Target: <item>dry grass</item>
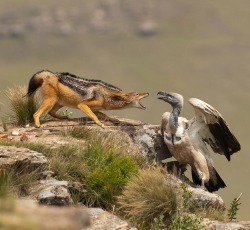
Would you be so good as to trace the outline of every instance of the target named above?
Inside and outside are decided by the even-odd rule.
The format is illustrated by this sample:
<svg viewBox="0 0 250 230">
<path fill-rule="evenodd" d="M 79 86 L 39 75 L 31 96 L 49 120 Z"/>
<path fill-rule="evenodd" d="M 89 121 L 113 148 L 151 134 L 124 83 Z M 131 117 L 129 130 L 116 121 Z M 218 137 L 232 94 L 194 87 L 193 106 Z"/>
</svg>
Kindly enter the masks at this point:
<svg viewBox="0 0 250 230">
<path fill-rule="evenodd" d="M 16 86 L 12 88 L 8 88 L 6 91 L 6 95 L 8 98 L 10 102 L 10 108 L 13 114 L 9 115 L 13 118 L 13 121 L 19 125 L 25 125 L 28 123 L 33 121 L 33 115 L 37 109 L 38 107 L 38 97 L 34 96 L 30 97 L 25 96 L 27 93 L 27 87 L 25 86 Z"/>
<path fill-rule="evenodd" d="M 80 127 L 74 126 L 76 127 L 70 127 L 66 129 L 62 132 L 62 135 L 67 136 L 69 136 L 80 139 L 83 139 L 88 142 L 90 146 L 94 146 L 96 142 L 100 144 L 98 145 L 102 147 L 104 152 L 109 152 L 112 148 L 112 151 L 116 152 L 117 155 L 128 155 L 132 157 L 142 169 L 145 165 L 148 165 L 148 161 L 140 152 L 139 148 L 130 145 L 129 140 L 128 138 L 120 134 L 121 133 L 112 132 L 108 130 L 99 132 L 98 130 L 85 127 Z"/>
<path fill-rule="evenodd" d="M 20 168 L 15 168 L 15 165 L 13 168 L 9 168 L 1 166 L 0 169 L 0 198 L 9 197 L 11 196 L 16 197 L 20 197 L 28 195 L 30 186 L 37 182 L 37 175 L 36 171 L 30 172 L 24 168 L 20 172 Z"/>
<path fill-rule="evenodd" d="M 197 209 L 196 215 L 202 218 L 208 218 L 212 220 L 216 220 L 224 222 L 225 221 L 227 221 L 227 218 L 225 210 L 212 208 L 213 207 L 207 207 L 209 208 L 204 208 L 204 209 L 199 211 L 199 213 Z"/>
<path fill-rule="evenodd" d="M 132 177 L 124 189 L 122 195 L 118 197 L 118 203 L 120 206 L 119 210 L 123 213 L 130 219 L 137 223 L 139 225 L 143 223 L 147 225 L 153 223 L 154 219 L 163 216 L 165 220 L 175 214 L 177 210 L 178 199 L 176 193 L 171 185 L 172 181 L 171 176 L 164 173 L 161 168 L 155 167 L 151 167 L 146 169 L 141 170 L 136 176 Z"/>
</svg>

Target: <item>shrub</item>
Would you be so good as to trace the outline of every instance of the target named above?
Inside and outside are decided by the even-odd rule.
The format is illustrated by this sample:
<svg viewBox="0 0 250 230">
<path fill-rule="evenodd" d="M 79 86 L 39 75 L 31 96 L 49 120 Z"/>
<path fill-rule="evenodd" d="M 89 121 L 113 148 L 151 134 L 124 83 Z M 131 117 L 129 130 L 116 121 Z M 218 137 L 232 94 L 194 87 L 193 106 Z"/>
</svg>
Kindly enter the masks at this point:
<svg viewBox="0 0 250 230">
<path fill-rule="evenodd" d="M 105 166 L 101 168 L 97 167 L 88 175 L 86 179 L 86 183 L 90 189 L 92 196 L 89 196 L 89 193 L 86 195 L 89 202 L 95 205 L 107 208 L 111 208 L 111 207 L 115 202 L 115 196 L 119 195 L 123 188 L 127 183 L 129 178 L 138 171 L 138 167 L 135 162 L 131 157 L 127 156 L 121 156 L 121 157 L 114 159 Z"/>
<path fill-rule="evenodd" d="M 139 173 L 131 178 L 123 190 L 122 195 L 118 196 L 118 204 L 120 205 L 119 210 L 126 216 L 135 223 L 140 226 L 152 226 L 158 217 L 162 216 L 161 222 L 174 215 L 177 209 L 177 197 L 171 185 L 172 181 L 171 175 L 168 175 L 162 172 L 161 168 L 155 167 L 144 169 L 140 170 Z"/>
</svg>

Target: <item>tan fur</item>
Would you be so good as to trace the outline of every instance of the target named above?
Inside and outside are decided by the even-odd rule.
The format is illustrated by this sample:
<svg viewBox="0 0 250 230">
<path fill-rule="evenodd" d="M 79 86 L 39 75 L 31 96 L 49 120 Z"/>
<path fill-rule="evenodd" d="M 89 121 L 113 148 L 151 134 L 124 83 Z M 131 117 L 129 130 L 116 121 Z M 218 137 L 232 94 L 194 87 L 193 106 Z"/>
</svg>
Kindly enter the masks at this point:
<svg viewBox="0 0 250 230">
<path fill-rule="evenodd" d="M 99 120 L 97 116 L 108 118 L 108 116 L 98 111 L 101 110 L 106 110 L 121 109 L 129 107 L 144 108 L 140 105 L 139 100 L 149 95 L 146 93 L 141 93 L 129 92 L 115 91 L 106 87 L 102 85 L 90 85 L 88 89 L 91 93 L 94 88 L 98 92 L 93 98 L 85 100 L 82 95 L 65 85 L 60 82 L 56 74 L 54 74 L 48 71 L 42 71 L 35 76 L 35 81 L 41 84 L 41 90 L 43 99 L 41 104 L 38 110 L 33 115 L 36 127 L 40 127 L 40 123 L 39 118 L 44 112 L 49 110 L 49 114 L 54 117 L 61 119 L 67 118 L 55 113 L 64 106 L 80 109 L 82 111 L 99 125 L 103 127 L 103 124 Z M 117 99 L 114 100 L 114 96 Z"/>
</svg>

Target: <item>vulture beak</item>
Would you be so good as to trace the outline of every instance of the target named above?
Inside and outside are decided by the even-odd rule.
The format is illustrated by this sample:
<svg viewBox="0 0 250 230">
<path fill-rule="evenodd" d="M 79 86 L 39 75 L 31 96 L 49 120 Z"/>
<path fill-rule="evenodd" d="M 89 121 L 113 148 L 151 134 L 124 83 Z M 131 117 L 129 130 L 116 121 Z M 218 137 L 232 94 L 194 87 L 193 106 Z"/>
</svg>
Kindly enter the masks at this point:
<svg viewBox="0 0 250 230">
<path fill-rule="evenodd" d="M 156 94 L 159 95 L 158 99 L 162 100 L 167 101 L 168 93 L 163 91 L 160 91 Z"/>
</svg>

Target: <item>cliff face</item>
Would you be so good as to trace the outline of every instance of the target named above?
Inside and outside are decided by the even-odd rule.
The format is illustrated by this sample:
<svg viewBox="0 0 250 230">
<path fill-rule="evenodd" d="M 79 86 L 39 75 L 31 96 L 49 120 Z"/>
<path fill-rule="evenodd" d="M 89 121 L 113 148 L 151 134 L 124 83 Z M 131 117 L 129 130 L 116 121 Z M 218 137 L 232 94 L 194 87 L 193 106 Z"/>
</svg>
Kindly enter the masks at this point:
<svg viewBox="0 0 250 230">
<path fill-rule="evenodd" d="M 36 229 L 91 229 L 95 230 L 100 229 L 135 229 L 130 224 L 110 213 L 98 208 L 87 208 L 80 205 L 75 206 L 72 201 L 71 192 L 73 184 L 66 181 L 59 181 L 54 178 L 54 172 L 48 170 L 49 163 L 45 156 L 38 152 L 21 147 L 5 146 L 0 146 L 0 166 L 31 173 L 35 173 L 38 179 L 30 188 L 21 195 L 22 199 L 8 204 L 2 200 L 0 203 L 0 211 L 6 219 L 0 217 L 0 222 L 3 226 L 10 227 L 7 219 L 17 219 L 16 226 L 25 226 L 32 225 Z M 138 148 L 139 152 L 151 160 L 160 161 L 171 156 L 165 154 L 164 148 L 158 126 L 148 124 L 138 121 L 120 119 L 123 123 L 123 125 L 114 126 L 106 123 L 107 128 L 103 130 L 96 126 L 91 122 L 85 122 L 85 126 L 91 129 L 96 129 L 104 135 L 111 132 L 118 137 L 120 135 L 127 138 L 127 146 L 132 149 Z M 6 134 L 1 137 L 10 142 L 17 141 L 40 144 L 55 148 L 59 146 L 65 146 L 80 142 L 76 139 L 63 136 L 59 133 L 69 127 L 82 125 L 82 121 L 76 119 L 67 122 L 55 121 L 49 121 L 43 124 L 43 129 L 35 129 L 30 127 L 24 128 L 14 128 L 6 136 Z M 192 194 L 192 198 L 202 205 L 208 207 L 212 207 L 224 209 L 225 205 L 221 197 L 216 194 L 212 194 L 201 189 L 187 185 Z M 250 223 L 246 222 L 221 223 L 217 221 L 213 221 L 205 218 L 203 221 L 207 229 L 249 229 Z M 178 187 L 183 181 L 177 178 L 175 179 L 174 186 Z M 5 212 L 7 206 L 11 206 L 12 212 Z M 60 209 L 53 207 L 60 206 Z M 11 229 L 19 229 L 15 227 Z M 44 204 L 42 206 L 37 204 Z"/>
</svg>

